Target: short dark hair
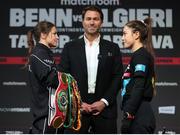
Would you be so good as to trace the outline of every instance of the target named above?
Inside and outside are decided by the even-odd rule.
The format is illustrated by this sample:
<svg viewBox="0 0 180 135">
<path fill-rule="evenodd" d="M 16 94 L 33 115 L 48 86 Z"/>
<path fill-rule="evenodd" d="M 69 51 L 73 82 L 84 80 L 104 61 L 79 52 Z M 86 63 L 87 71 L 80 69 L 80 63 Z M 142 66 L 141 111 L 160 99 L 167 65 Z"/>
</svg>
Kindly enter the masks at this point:
<svg viewBox="0 0 180 135">
<path fill-rule="evenodd" d="M 98 7 L 96 6 L 87 6 L 89 7 L 85 7 L 82 12 L 82 18 L 84 21 L 84 17 L 87 11 L 97 11 L 100 15 L 101 20 L 103 21 L 104 17 L 102 10 Z"/>
</svg>

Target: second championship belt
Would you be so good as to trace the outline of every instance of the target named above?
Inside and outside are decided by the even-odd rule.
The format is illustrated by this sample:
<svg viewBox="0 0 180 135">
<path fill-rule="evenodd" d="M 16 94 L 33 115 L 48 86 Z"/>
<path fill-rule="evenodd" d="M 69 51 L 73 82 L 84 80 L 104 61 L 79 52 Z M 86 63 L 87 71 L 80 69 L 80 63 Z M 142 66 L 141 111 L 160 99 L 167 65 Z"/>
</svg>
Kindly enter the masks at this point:
<svg viewBox="0 0 180 135">
<path fill-rule="evenodd" d="M 68 105 L 67 110 L 66 121 L 64 122 L 64 126 L 65 128 L 69 128 L 77 131 L 78 130 L 80 129 L 81 125 L 81 115 L 80 111 L 81 105 L 81 99 L 80 94 L 76 80 L 69 74 L 67 74 L 67 77 L 66 75 L 68 82 L 67 81 L 68 85 Z"/>
<path fill-rule="evenodd" d="M 58 76 L 59 84 L 56 90 L 52 89 L 50 92 L 49 97 L 49 111 L 48 124 L 49 126 L 53 126 L 55 128 L 59 128 L 63 125 L 66 118 L 66 114 L 68 102 L 68 96 L 67 89 L 67 85 L 63 82 L 67 81 L 62 78 L 63 74 L 59 72 L 58 71 Z"/>
<path fill-rule="evenodd" d="M 74 130 L 79 130 L 81 126 L 81 122 L 80 118 L 81 116 L 80 111 L 81 103 L 81 99 L 77 84 L 76 80 L 69 74 L 65 73 L 58 72 L 58 76 L 59 84 L 57 88 L 58 89 L 54 89 L 50 90 L 49 99 L 49 109 L 48 124 L 49 126 L 53 126 L 55 128 L 59 128 L 62 126 L 66 128 L 70 128 Z"/>
</svg>

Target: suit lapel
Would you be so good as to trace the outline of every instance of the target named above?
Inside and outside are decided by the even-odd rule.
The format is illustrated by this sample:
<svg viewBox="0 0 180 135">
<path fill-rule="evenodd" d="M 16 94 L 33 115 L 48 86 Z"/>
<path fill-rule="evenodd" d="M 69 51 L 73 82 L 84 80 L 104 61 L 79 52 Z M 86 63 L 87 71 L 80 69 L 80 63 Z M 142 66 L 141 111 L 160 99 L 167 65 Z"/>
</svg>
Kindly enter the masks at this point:
<svg viewBox="0 0 180 135">
<path fill-rule="evenodd" d="M 99 59 L 98 57 L 99 61 L 98 64 L 97 75 L 96 79 L 98 80 L 99 76 L 101 76 L 102 69 L 105 62 L 105 57 L 104 56 L 106 53 L 107 49 L 105 43 L 104 45 L 102 39 L 100 39 L 99 48 Z"/>
<path fill-rule="evenodd" d="M 81 42 L 78 43 L 79 47 L 79 54 L 78 54 L 80 59 L 78 60 L 80 63 L 80 67 L 81 65 L 82 69 L 80 69 L 80 73 L 82 70 L 85 74 L 87 78 L 87 64 L 85 50 L 85 43 L 83 38 L 79 40 Z"/>
</svg>

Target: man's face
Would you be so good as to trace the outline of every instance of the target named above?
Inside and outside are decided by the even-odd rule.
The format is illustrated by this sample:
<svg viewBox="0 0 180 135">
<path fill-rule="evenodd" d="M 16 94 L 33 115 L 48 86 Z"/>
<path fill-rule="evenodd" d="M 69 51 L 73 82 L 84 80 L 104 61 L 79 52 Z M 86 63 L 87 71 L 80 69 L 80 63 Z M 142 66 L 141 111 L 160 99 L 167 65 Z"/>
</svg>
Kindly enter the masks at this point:
<svg viewBox="0 0 180 135">
<path fill-rule="evenodd" d="M 100 29 L 102 25 L 102 21 L 100 17 L 100 14 L 96 11 L 90 11 L 90 10 L 86 12 L 84 18 L 83 22 L 82 22 L 84 30 L 85 30 L 85 33 L 93 35 L 94 34 L 95 34 L 99 33 L 99 29 Z"/>
</svg>

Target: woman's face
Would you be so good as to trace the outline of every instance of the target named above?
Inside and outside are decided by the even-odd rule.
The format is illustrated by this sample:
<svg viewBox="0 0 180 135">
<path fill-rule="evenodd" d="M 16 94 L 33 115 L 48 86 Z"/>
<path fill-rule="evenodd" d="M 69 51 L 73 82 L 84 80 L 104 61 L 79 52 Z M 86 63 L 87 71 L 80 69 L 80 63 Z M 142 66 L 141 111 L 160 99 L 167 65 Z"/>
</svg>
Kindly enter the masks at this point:
<svg viewBox="0 0 180 135">
<path fill-rule="evenodd" d="M 57 46 L 58 40 L 59 38 L 57 34 L 57 30 L 56 27 L 52 27 L 51 31 L 47 34 L 46 39 L 45 39 L 47 43 L 50 48 L 53 48 Z"/>
<path fill-rule="evenodd" d="M 131 49 L 133 46 L 135 42 L 136 37 L 135 33 L 133 33 L 132 29 L 126 26 L 123 28 L 123 29 L 122 43 L 123 43 L 124 48 Z"/>
</svg>

